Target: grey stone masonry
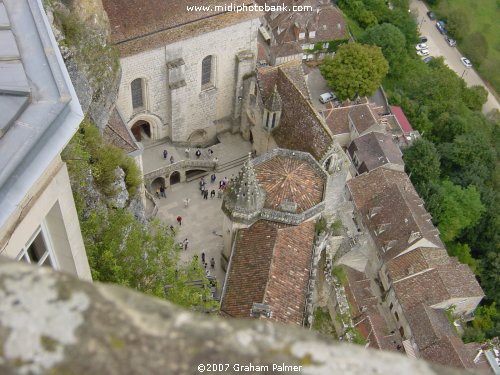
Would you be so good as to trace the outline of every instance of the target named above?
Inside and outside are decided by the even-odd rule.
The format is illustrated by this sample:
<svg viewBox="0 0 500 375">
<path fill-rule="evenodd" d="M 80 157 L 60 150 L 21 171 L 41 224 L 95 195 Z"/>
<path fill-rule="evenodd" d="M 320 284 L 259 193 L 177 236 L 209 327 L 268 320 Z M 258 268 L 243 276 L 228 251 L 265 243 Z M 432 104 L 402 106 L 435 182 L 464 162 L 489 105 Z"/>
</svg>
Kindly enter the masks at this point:
<svg viewBox="0 0 500 375">
<path fill-rule="evenodd" d="M 366 350 L 360 346 L 337 343 L 302 329 L 287 327 L 266 321 L 245 321 L 221 319 L 187 311 L 166 302 L 117 286 L 82 282 L 66 274 L 43 268 L 0 259 L 0 363 L 0 373 L 4 375 L 23 374 L 96 374 L 117 375 L 140 374 L 162 374 L 190 375 L 203 372 L 261 374 L 321 374 L 366 375 L 378 374 L 391 375 L 425 375 L 465 373 L 386 352 Z M 291 366 L 280 371 L 277 366 Z M 215 364 L 221 368 L 213 371 Z"/>
</svg>

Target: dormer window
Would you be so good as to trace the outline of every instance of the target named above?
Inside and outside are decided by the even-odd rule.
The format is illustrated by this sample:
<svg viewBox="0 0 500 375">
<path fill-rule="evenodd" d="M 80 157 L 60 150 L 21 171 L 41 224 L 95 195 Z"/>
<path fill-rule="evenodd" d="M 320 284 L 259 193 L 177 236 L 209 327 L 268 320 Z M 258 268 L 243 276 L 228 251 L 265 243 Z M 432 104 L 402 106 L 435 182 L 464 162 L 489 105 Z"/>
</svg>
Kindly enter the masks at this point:
<svg viewBox="0 0 500 375">
<path fill-rule="evenodd" d="M 324 49 L 328 49 L 329 48 L 329 44 L 330 43 L 326 42 L 322 44 L 323 48 Z"/>
<path fill-rule="evenodd" d="M 305 32 L 300 32 L 299 35 L 299 40 L 301 40 L 305 39 Z"/>
<path fill-rule="evenodd" d="M 309 38 L 315 38 L 316 36 L 316 31 L 310 31 L 309 34 Z"/>
</svg>

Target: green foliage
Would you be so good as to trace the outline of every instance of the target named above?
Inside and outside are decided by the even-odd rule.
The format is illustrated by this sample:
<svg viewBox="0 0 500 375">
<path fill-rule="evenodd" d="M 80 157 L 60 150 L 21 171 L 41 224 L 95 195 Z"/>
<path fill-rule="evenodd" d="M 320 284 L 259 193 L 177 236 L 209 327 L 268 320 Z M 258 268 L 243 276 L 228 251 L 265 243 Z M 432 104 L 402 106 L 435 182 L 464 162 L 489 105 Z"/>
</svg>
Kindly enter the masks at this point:
<svg viewBox="0 0 500 375">
<path fill-rule="evenodd" d="M 346 329 L 346 333 L 351 333 L 353 337 L 353 343 L 360 345 L 365 345 L 366 343 L 366 339 L 364 338 L 356 327 L 349 327 Z"/>
<path fill-rule="evenodd" d="M 395 26 L 386 22 L 385 24 L 378 25 L 368 28 L 359 41 L 364 44 L 375 45 L 380 47 L 384 56 L 391 66 L 393 66 L 400 62 L 401 56 L 404 52 L 406 41 L 404 34 Z"/>
<path fill-rule="evenodd" d="M 439 224 L 438 226 L 443 242 L 450 242 L 456 238 L 462 231 L 468 227 L 473 226 L 479 221 L 480 217 L 484 210 L 484 207 L 481 202 L 479 194 L 474 186 L 470 186 L 466 189 L 454 184 L 450 181 L 446 180 L 441 183 L 443 201 L 441 203 L 442 211 L 437 219 Z"/>
<path fill-rule="evenodd" d="M 367 9 L 363 1 L 357 0 L 338 0 L 337 5 L 350 17 L 358 23 L 361 27 L 365 28 L 377 24 L 378 22 L 377 18 L 374 13 Z"/>
<path fill-rule="evenodd" d="M 320 67 L 320 71 L 325 78 L 328 84 L 335 92 L 338 97 L 343 100 L 348 99 L 352 99 L 357 95 L 363 96 L 373 94 L 381 83 L 388 71 L 388 64 L 383 55 L 379 47 L 373 46 L 369 46 L 356 43 L 351 43 L 340 46 L 336 54 L 332 59 L 326 58 Z"/>
<path fill-rule="evenodd" d="M 479 264 L 478 260 L 474 259 L 471 254 L 471 250 L 468 244 L 456 243 L 448 243 L 447 246 L 448 255 L 457 257 L 460 262 L 469 266 L 475 274 L 479 273 Z"/>
<path fill-rule="evenodd" d="M 318 332 L 327 336 L 333 337 L 334 339 L 338 339 L 331 317 L 327 308 L 316 307 L 313 313 L 313 322 L 312 329 Z"/>
<path fill-rule="evenodd" d="M 70 170 L 75 176 L 82 175 L 87 163 L 98 186 L 103 193 L 108 196 L 112 196 L 116 193 L 112 188 L 112 184 L 115 180 L 115 170 L 119 167 L 123 169 L 125 173 L 125 183 L 130 196 L 133 197 L 141 183 L 142 177 L 140 170 L 133 159 L 127 156 L 121 149 L 105 143 L 102 138 L 97 127 L 92 124 L 88 120 L 84 120 L 80 126 L 80 131 L 76 133 L 68 146 L 64 151 L 62 155 L 63 160 L 67 161 Z"/>
<path fill-rule="evenodd" d="M 479 32 L 474 32 L 474 33 L 467 35 L 464 39 L 462 47 L 463 52 L 473 63 L 477 65 L 481 65 L 488 57 L 489 47 L 488 42 L 483 33 Z"/>
<path fill-rule="evenodd" d="M 332 269 L 331 273 L 333 277 L 334 277 L 343 285 L 345 285 L 346 284 L 348 280 L 347 278 L 347 274 L 345 270 L 342 266 L 334 266 Z"/>
<path fill-rule="evenodd" d="M 341 233 L 343 225 L 341 220 L 339 219 L 338 219 L 331 223 L 330 229 L 333 236 L 339 236 Z"/>
<path fill-rule="evenodd" d="M 451 36 L 458 40 L 462 40 L 465 36 L 469 34 L 470 28 L 470 20 L 468 14 L 464 10 L 460 9 L 453 9 L 448 13 L 446 21 L 446 27 L 449 32 Z"/>
<path fill-rule="evenodd" d="M 486 339 L 496 337 L 500 335 L 500 312 L 495 303 L 488 306 L 481 306 L 476 309 L 475 314 L 475 318 L 465 329 L 463 340 L 466 342 L 482 342 Z"/>
<path fill-rule="evenodd" d="M 315 226 L 315 232 L 319 234 L 327 230 L 327 221 L 325 217 L 322 217 L 316 221 Z"/>
<path fill-rule="evenodd" d="M 405 163 L 405 168 L 407 172 L 411 177 L 412 182 L 416 185 L 425 184 L 425 185 L 438 180 L 440 175 L 440 157 L 434 144 L 426 139 L 421 138 L 413 143 L 411 147 L 407 148 L 404 152 L 403 158 Z"/>
<path fill-rule="evenodd" d="M 477 86 L 468 87 L 464 88 L 464 90 L 462 94 L 462 98 L 466 106 L 470 109 L 474 111 L 481 111 L 482 107 L 486 103 L 488 95 L 488 91 L 482 86 L 475 85 Z"/>
</svg>

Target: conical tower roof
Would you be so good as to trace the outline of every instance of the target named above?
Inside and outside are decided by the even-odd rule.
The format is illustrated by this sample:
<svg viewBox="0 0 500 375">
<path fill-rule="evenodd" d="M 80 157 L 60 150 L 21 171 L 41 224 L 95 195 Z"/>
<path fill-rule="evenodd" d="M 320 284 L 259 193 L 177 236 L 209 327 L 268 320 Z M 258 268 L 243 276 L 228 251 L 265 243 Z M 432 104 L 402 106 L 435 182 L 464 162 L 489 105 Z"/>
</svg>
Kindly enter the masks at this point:
<svg viewBox="0 0 500 375">
<path fill-rule="evenodd" d="M 265 103 L 265 107 L 270 111 L 272 112 L 281 111 L 282 107 L 282 102 L 281 97 L 277 89 L 277 88 L 276 84 L 272 93 Z"/>
<path fill-rule="evenodd" d="M 258 216 L 263 206 L 265 199 L 265 195 L 264 191 L 259 185 L 251 159 L 251 153 L 249 153 L 248 159 L 247 159 L 238 175 L 231 184 L 229 192 L 224 197 L 224 207 L 226 212 L 234 218 L 248 221 Z"/>
</svg>

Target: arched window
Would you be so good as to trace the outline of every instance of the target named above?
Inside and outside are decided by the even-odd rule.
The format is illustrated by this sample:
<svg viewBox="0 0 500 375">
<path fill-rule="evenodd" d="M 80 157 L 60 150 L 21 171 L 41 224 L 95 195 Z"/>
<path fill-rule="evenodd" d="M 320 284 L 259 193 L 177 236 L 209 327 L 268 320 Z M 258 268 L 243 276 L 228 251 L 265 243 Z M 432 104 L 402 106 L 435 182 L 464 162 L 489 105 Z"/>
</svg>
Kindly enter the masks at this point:
<svg viewBox="0 0 500 375">
<path fill-rule="evenodd" d="M 276 119 L 276 113 L 273 113 L 272 119 L 272 123 L 271 128 L 274 128 L 275 127 Z"/>
<path fill-rule="evenodd" d="M 144 106 L 143 93 L 143 80 L 140 78 L 136 78 L 138 79 L 133 80 L 131 84 L 131 89 L 132 103 L 133 109 L 135 109 L 140 108 Z"/>
<path fill-rule="evenodd" d="M 208 85 L 212 83 L 213 56 L 207 56 L 202 60 L 202 64 L 201 81 L 202 86 L 204 86 Z"/>
</svg>

